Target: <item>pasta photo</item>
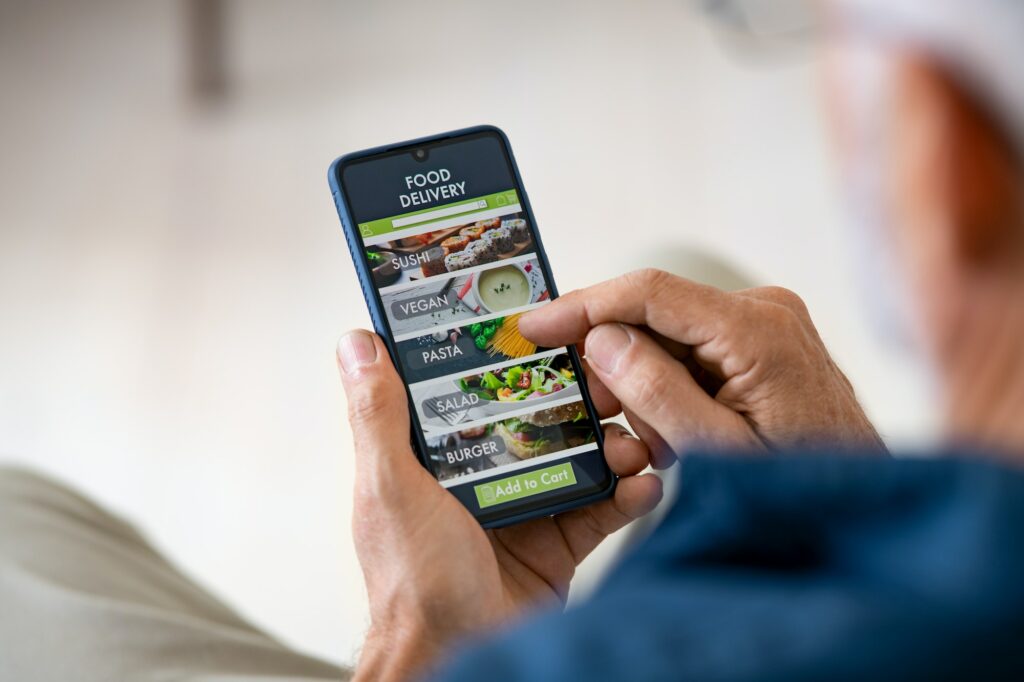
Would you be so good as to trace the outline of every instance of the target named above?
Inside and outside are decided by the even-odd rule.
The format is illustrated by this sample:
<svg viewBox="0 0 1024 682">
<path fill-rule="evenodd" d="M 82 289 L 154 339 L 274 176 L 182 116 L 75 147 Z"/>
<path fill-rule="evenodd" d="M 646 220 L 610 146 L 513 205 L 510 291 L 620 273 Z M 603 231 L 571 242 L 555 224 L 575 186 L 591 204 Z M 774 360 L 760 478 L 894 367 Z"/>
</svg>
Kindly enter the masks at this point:
<svg viewBox="0 0 1024 682">
<path fill-rule="evenodd" d="M 413 383 L 455 374 L 465 374 L 479 368 L 510 360 L 525 358 L 551 349 L 536 346 L 520 334 L 518 324 L 521 314 L 507 316 L 495 317 L 451 329 L 442 329 L 397 343 L 398 354 L 408 382 Z"/>
</svg>

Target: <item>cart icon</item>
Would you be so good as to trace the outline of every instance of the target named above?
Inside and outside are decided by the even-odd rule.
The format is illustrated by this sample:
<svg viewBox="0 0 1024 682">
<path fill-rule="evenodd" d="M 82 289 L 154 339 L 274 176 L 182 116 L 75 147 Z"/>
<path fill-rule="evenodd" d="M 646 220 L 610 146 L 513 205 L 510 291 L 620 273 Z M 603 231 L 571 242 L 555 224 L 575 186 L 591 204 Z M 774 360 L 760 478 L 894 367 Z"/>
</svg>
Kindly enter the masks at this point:
<svg viewBox="0 0 1024 682">
<path fill-rule="evenodd" d="M 495 492 L 493 486 L 489 485 L 481 486 L 478 489 L 478 490 L 482 499 L 485 504 L 489 504 L 494 502 L 496 498 Z"/>
</svg>

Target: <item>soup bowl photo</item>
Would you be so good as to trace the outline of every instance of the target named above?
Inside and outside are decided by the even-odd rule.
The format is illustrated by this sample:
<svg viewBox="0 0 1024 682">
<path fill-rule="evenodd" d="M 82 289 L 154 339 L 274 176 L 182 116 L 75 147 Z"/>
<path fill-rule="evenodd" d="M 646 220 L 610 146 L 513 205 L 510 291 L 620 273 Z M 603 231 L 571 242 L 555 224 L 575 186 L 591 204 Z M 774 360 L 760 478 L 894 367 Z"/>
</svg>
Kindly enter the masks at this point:
<svg viewBox="0 0 1024 682">
<path fill-rule="evenodd" d="M 474 277 L 472 293 L 483 310 L 489 313 L 495 313 L 528 305 L 534 300 L 536 293 L 534 284 L 528 272 L 519 264 L 508 264 L 480 272 Z"/>
</svg>

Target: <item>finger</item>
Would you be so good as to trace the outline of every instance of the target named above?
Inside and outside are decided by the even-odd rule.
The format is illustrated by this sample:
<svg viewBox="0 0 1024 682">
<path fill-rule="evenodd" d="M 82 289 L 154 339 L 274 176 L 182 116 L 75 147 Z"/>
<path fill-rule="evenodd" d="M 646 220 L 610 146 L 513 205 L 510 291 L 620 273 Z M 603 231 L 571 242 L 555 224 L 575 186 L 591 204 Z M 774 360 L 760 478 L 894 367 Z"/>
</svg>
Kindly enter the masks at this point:
<svg viewBox="0 0 1024 682">
<path fill-rule="evenodd" d="M 661 346 L 673 357 L 680 361 L 685 361 L 692 358 L 692 347 L 682 343 L 648 328 L 640 328 L 650 337 Z"/>
<path fill-rule="evenodd" d="M 651 512 L 661 500 L 663 493 L 661 480 L 652 473 L 619 479 L 613 498 L 556 516 L 555 520 L 576 562 L 580 562 L 588 555 L 609 535 L 617 531 L 632 521 Z"/>
<path fill-rule="evenodd" d="M 682 363 L 705 392 L 714 397 L 725 383 L 721 367 L 707 361 L 703 362 L 694 352 L 693 348 L 647 328 L 641 329 L 673 357 Z"/>
<path fill-rule="evenodd" d="M 633 327 L 615 323 L 598 325 L 587 336 L 588 361 L 594 372 L 609 390 L 618 397 L 623 407 L 656 431 L 672 450 L 679 452 L 683 447 L 697 443 L 712 443 L 716 445 L 750 445 L 756 442 L 750 428 L 740 415 L 714 400 L 703 391 L 684 366 L 647 335 Z"/>
<path fill-rule="evenodd" d="M 742 290 L 735 292 L 736 295 L 784 307 L 798 317 L 804 324 L 813 328 L 813 322 L 806 305 L 799 295 L 792 291 L 783 287 L 769 286 Z"/>
<path fill-rule="evenodd" d="M 420 469 L 411 449 L 410 442 L 409 417 L 405 389 L 391 362 L 384 344 L 377 335 L 363 330 L 353 330 L 339 339 L 337 351 L 338 364 L 348 403 L 348 417 L 353 435 L 357 472 L 362 484 L 376 489 L 378 483 L 388 489 L 387 481 L 411 468 Z"/>
<path fill-rule="evenodd" d="M 589 394 L 600 419 L 607 419 L 618 415 L 622 410 L 621 405 L 618 400 L 604 385 L 589 367 L 584 359 L 583 365 L 586 377 L 586 383 Z"/>
<path fill-rule="evenodd" d="M 628 409 L 623 411 L 627 421 L 638 437 L 648 449 L 652 468 L 659 470 L 667 469 L 675 463 L 680 453 L 676 452 L 654 428 L 649 425 Z"/>
<path fill-rule="evenodd" d="M 676 341 L 691 346 L 701 345 L 711 340 L 737 316 L 735 298 L 720 290 L 693 282 L 659 270 L 647 269 L 636 272 L 561 296 L 548 304 L 525 314 L 519 319 L 519 331 L 538 345 L 553 347 L 579 343 L 591 328 L 603 323 L 620 322 L 647 327 Z"/>
<path fill-rule="evenodd" d="M 618 476 L 632 476 L 640 473 L 651 464 L 650 452 L 645 444 L 633 435 L 623 426 L 612 423 L 604 426 L 604 451 L 606 460 L 611 470 Z"/>
</svg>

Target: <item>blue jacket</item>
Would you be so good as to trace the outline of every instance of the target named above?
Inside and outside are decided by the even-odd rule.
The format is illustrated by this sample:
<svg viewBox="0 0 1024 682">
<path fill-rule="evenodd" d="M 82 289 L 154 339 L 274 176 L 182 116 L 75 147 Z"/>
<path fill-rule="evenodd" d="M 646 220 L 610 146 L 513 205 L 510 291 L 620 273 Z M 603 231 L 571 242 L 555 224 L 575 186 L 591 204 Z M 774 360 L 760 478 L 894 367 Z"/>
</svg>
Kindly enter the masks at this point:
<svg viewBox="0 0 1024 682">
<path fill-rule="evenodd" d="M 448 681 L 628 680 L 634 682 L 673 680 L 749 681 L 1024 680 L 1024 472 L 976 458 L 903 459 L 809 454 L 772 457 L 689 456 L 681 463 L 681 494 L 660 526 L 624 560 L 589 601 L 567 612 L 541 615 L 459 654 L 438 679 Z"/>
</svg>

